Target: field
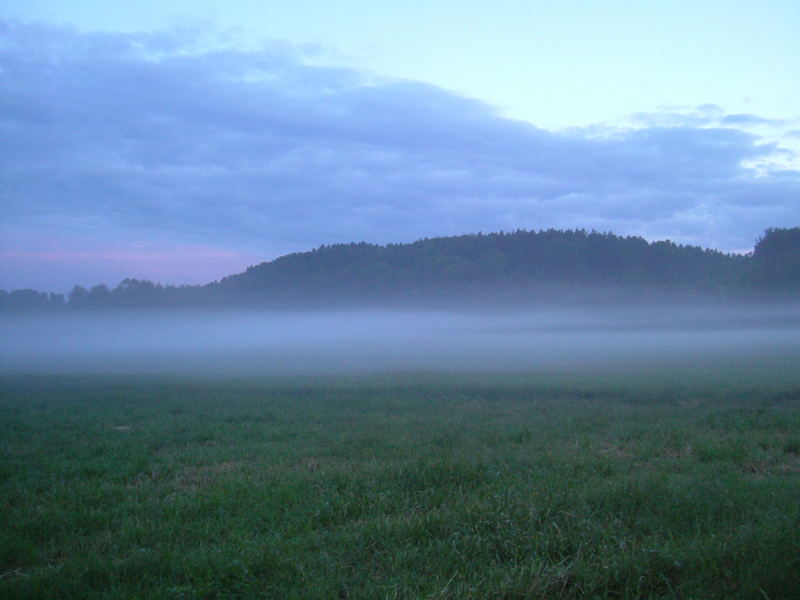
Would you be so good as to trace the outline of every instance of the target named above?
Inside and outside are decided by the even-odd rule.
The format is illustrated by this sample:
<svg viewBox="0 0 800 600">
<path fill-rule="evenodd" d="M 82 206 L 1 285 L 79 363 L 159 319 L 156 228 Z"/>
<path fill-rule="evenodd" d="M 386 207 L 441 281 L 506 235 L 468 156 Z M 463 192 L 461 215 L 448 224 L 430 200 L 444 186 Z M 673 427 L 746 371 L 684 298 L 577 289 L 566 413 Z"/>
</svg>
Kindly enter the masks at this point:
<svg viewBox="0 0 800 600">
<path fill-rule="evenodd" d="M 632 372 L 424 373 L 240 380 L 166 377 L 7 376 L 0 380 L 0 598 L 293 599 L 573 598 L 800 599 L 800 373 L 788 359 L 722 366 L 678 366 Z"/>
</svg>

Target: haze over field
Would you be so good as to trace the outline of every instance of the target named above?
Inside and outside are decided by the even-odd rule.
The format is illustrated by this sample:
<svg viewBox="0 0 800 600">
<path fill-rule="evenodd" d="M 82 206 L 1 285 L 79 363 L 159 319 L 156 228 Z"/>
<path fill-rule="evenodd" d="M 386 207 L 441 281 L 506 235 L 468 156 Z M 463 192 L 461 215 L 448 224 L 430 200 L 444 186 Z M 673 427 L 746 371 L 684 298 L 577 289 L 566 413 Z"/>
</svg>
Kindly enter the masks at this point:
<svg viewBox="0 0 800 600">
<path fill-rule="evenodd" d="M 723 308 L 719 306 L 575 309 L 563 308 L 505 312 L 368 311 L 350 312 L 143 311 L 0 316 L 0 336 L 5 340 L 0 351 L 0 371 L 7 373 L 158 373 L 247 376 L 295 374 L 352 373 L 389 370 L 536 370 L 688 364 L 697 359 L 707 360 L 779 356 L 800 358 L 800 305 Z"/>
<path fill-rule="evenodd" d="M 269 0 L 2 0 L 0 21 L 0 599 L 13 600 L 68 598 L 240 599 L 287 598 L 470 598 L 778 600 L 796 598 L 800 585 L 800 23 L 800 0 L 492 0 Z"/>
<path fill-rule="evenodd" d="M 1 317 L 3 371 L 142 371 L 251 373 L 399 368 L 521 368 L 680 355 L 762 352 L 793 346 L 797 324 L 791 308 L 686 308 L 690 299 L 789 301 L 797 297 L 799 221 L 798 3 L 784 0 L 734 6 L 714 0 L 678 0 L 657 7 L 633 1 L 540 3 L 506 0 L 467 9 L 447 3 L 340 2 L 335 8 L 313 0 L 209 3 L 141 2 L 133 12 L 104 2 L 6 1 L 0 19 L 0 289 L 0 307 L 21 312 Z M 683 308 L 596 309 L 586 312 L 549 308 L 566 286 L 586 301 L 683 297 Z M 511 297 L 507 315 L 420 311 L 427 306 L 485 307 Z M 306 312 L 244 312 L 244 308 L 306 308 Z M 772 240 L 745 256 L 769 227 Z M 326 312 L 336 306 L 362 312 Z"/>
</svg>

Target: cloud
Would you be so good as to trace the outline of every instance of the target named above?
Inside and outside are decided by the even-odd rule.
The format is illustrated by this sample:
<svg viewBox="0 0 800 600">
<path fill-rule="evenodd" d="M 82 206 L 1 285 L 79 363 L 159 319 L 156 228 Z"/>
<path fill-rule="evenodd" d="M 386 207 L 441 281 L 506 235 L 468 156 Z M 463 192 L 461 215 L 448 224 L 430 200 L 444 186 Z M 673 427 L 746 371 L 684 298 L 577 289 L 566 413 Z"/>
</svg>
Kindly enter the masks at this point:
<svg viewBox="0 0 800 600">
<path fill-rule="evenodd" d="M 751 114 L 729 114 L 722 117 L 721 122 L 727 125 L 775 125 L 780 126 L 786 123 L 782 120 L 770 119 Z"/>
<path fill-rule="evenodd" d="M 348 69 L 314 65 L 304 51 L 278 42 L 239 48 L 235 40 L 201 31 L 174 31 L 157 34 L 85 34 L 62 28 L 4 23 L 0 45 L 0 191 L 7 267 L 20 256 L 14 240 L 24 239 L 28 260 L 39 251 L 51 261 L 74 252 L 94 252 L 100 265 L 109 248 L 123 278 L 125 247 L 138 271 L 147 262 L 142 247 L 215 248 L 226 260 L 203 269 L 158 271 L 163 281 L 210 280 L 228 273 L 234 256 L 242 256 L 242 269 L 257 256 L 267 259 L 282 253 L 342 241 L 398 242 L 429 236 L 518 228 L 587 227 L 737 250 L 749 248 L 763 228 L 800 222 L 800 174 L 784 166 L 769 166 L 787 150 L 743 127 L 769 121 L 755 115 L 727 115 L 716 105 L 633 116 L 628 127 L 599 126 L 556 133 L 501 117 L 492 106 L 427 84 L 386 79 Z M 91 260 L 63 261 L 56 267 L 82 281 L 91 276 Z M 58 252 L 36 250 L 37 240 L 61 240 Z"/>
</svg>

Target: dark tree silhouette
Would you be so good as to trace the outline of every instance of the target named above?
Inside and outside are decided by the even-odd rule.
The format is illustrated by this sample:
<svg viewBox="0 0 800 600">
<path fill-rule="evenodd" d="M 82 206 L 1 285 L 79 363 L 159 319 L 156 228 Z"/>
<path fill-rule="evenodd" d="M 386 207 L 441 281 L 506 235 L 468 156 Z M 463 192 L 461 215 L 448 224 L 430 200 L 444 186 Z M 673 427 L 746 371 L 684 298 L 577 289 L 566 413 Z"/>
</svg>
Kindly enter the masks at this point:
<svg viewBox="0 0 800 600">
<path fill-rule="evenodd" d="M 800 290 L 800 228 L 766 230 L 751 255 L 737 255 L 664 241 L 650 243 L 640 237 L 581 230 L 518 231 L 424 239 L 408 244 L 375 245 L 362 242 L 321 246 L 315 250 L 283 256 L 204 286 L 164 286 L 147 280 L 125 279 L 110 291 L 103 283 L 88 290 L 76 284 L 65 303 L 63 296 L 23 290 L 0 294 L 0 308 L 11 310 L 40 310 L 67 307 L 71 309 L 252 306 L 289 308 L 443 303 L 451 306 L 480 303 L 511 302 L 521 304 L 568 299 L 586 301 L 666 298 L 672 296 L 722 295 L 727 298 L 757 295 L 794 294 Z"/>
<path fill-rule="evenodd" d="M 758 283 L 785 288 L 800 288 L 800 227 L 792 228 L 769 228 L 757 242 L 753 254 L 753 265 L 754 277 Z"/>
</svg>

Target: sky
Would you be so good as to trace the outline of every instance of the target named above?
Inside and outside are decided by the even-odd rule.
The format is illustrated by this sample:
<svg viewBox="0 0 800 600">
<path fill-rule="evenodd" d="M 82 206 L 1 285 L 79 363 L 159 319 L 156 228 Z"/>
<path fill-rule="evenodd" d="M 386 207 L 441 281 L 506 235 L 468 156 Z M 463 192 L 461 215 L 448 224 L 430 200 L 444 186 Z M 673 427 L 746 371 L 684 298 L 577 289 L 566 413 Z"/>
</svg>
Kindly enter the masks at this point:
<svg viewBox="0 0 800 600">
<path fill-rule="evenodd" d="M 800 226 L 800 2 L 785 0 L 735 3 L 707 0 L 657 2 L 625 1 L 364 2 L 140 1 L 135 3 L 5 0 L 0 17 L 0 288 L 66 292 L 74 285 L 115 284 L 129 276 L 170 284 L 205 283 L 284 254 L 339 242 L 408 242 L 425 237 L 515 229 L 585 228 L 739 252 L 748 252 L 766 227 Z"/>
</svg>

